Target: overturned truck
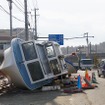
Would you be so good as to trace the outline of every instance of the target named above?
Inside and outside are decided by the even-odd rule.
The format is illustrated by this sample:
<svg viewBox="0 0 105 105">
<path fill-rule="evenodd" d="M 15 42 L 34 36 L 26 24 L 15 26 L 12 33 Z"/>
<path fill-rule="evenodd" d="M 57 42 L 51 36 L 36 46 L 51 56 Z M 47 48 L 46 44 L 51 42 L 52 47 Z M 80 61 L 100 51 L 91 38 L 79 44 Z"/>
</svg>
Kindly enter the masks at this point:
<svg viewBox="0 0 105 105">
<path fill-rule="evenodd" d="M 64 57 L 61 51 L 59 44 L 55 42 L 50 41 L 41 43 L 38 43 L 34 40 L 29 41 L 25 41 L 21 39 L 18 38 L 14 38 L 11 42 L 11 47 L 5 50 L 4 53 L 4 60 L 0 67 L 0 72 L 5 75 L 8 79 L 8 81 L 13 83 L 16 86 L 22 88 L 26 88 L 32 90 L 34 90 L 38 88 L 42 87 L 42 86 L 52 82 L 52 80 L 56 77 L 67 74 L 68 73 L 66 63 L 65 65 Z"/>
</svg>

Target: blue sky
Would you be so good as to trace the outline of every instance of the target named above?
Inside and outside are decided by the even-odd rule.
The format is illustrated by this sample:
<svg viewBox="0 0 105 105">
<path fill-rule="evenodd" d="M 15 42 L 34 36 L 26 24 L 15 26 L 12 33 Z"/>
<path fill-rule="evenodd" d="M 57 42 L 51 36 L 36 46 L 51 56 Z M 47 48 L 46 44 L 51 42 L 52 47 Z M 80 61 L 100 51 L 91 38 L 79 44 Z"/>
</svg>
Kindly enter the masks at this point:
<svg viewBox="0 0 105 105">
<path fill-rule="evenodd" d="M 28 0 L 28 9 L 30 12 L 32 8 L 33 10 L 33 6 L 40 9 L 36 12 L 40 16 L 37 17 L 38 33 L 39 36 L 48 36 L 48 34 L 64 34 L 64 37 L 74 37 L 83 36 L 84 33 L 88 32 L 90 36 L 94 36 L 94 38 L 89 38 L 89 42 L 90 42 L 93 44 L 97 44 L 101 42 L 105 41 L 104 34 L 105 36 L 105 1 L 103 0 L 36 0 Z M 9 28 L 9 15 L 0 10 L 0 28 Z M 86 45 L 86 40 L 85 38 L 83 39 L 75 39 L 66 41 L 65 39 L 64 44 L 66 46 L 73 46 L 82 45 Z M 14 4 L 13 5 L 13 15 L 19 18 L 19 19 L 24 20 L 24 15 L 16 8 Z M 24 27 L 24 22 L 20 22 L 14 19 L 13 20 L 13 28 L 20 27 Z M 8 12 L 8 2 L 5 0 L 0 0 L 0 5 L 2 5 Z M 31 26 L 33 27 L 34 25 L 34 21 L 30 15 L 29 17 Z M 20 2 L 23 4 L 24 4 L 24 0 L 13 0 L 13 2 L 19 1 Z M 32 13 L 33 15 L 33 12 Z"/>
</svg>

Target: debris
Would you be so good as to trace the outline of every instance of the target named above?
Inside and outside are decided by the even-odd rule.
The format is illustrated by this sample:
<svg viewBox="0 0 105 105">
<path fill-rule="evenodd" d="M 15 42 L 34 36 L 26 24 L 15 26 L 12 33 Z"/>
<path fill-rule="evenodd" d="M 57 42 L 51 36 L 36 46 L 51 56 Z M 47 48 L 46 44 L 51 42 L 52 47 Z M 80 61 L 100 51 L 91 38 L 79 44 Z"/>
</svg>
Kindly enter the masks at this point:
<svg viewBox="0 0 105 105">
<path fill-rule="evenodd" d="M 92 72 L 92 83 L 98 83 L 96 79 L 96 77 L 95 72 Z"/>
<path fill-rule="evenodd" d="M 42 91 L 46 91 L 55 90 L 60 90 L 61 89 L 59 85 L 55 85 L 53 86 L 44 86 L 42 87 Z"/>
</svg>

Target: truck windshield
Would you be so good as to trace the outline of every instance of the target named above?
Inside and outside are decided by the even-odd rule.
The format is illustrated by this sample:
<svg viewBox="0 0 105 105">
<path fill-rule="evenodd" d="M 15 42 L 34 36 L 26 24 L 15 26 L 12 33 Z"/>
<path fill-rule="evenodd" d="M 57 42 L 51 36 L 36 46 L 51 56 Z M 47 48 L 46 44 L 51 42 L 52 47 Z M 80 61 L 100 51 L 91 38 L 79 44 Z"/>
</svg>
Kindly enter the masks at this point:
<svg viewBox="0 0 105 105">
<path fill-rule="evenodd" d="M 81 63 L 84 64 L 93 64 L 93 61 L 91 60 L 81 60 Z"/>
</svg>

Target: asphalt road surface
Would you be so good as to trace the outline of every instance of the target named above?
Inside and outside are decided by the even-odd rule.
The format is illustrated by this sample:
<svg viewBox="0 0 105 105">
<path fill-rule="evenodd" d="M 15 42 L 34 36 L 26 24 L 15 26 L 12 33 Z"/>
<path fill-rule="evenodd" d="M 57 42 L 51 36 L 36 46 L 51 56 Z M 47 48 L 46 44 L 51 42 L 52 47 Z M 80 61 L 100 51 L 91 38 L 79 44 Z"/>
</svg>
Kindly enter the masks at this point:
<svg viewBox="0 0 105 105">
<path fill-rule="evenodd" d="M 61 90 L 47 91 L 22 91 L 22 90 L 10 92 L 6 94 L 0 96 L 0 105 L 105 105 L 105 78 L 101 77 L 101 78 L 96 77 L 97 79 L 98 84 L 97 85 L 98 87 L 94 89 L 89 89 L 82 91 L 84 92 L 78 93 L 65 93 Z M 83 71 L 82 73 L 84 74 Z"/>
</svg>

